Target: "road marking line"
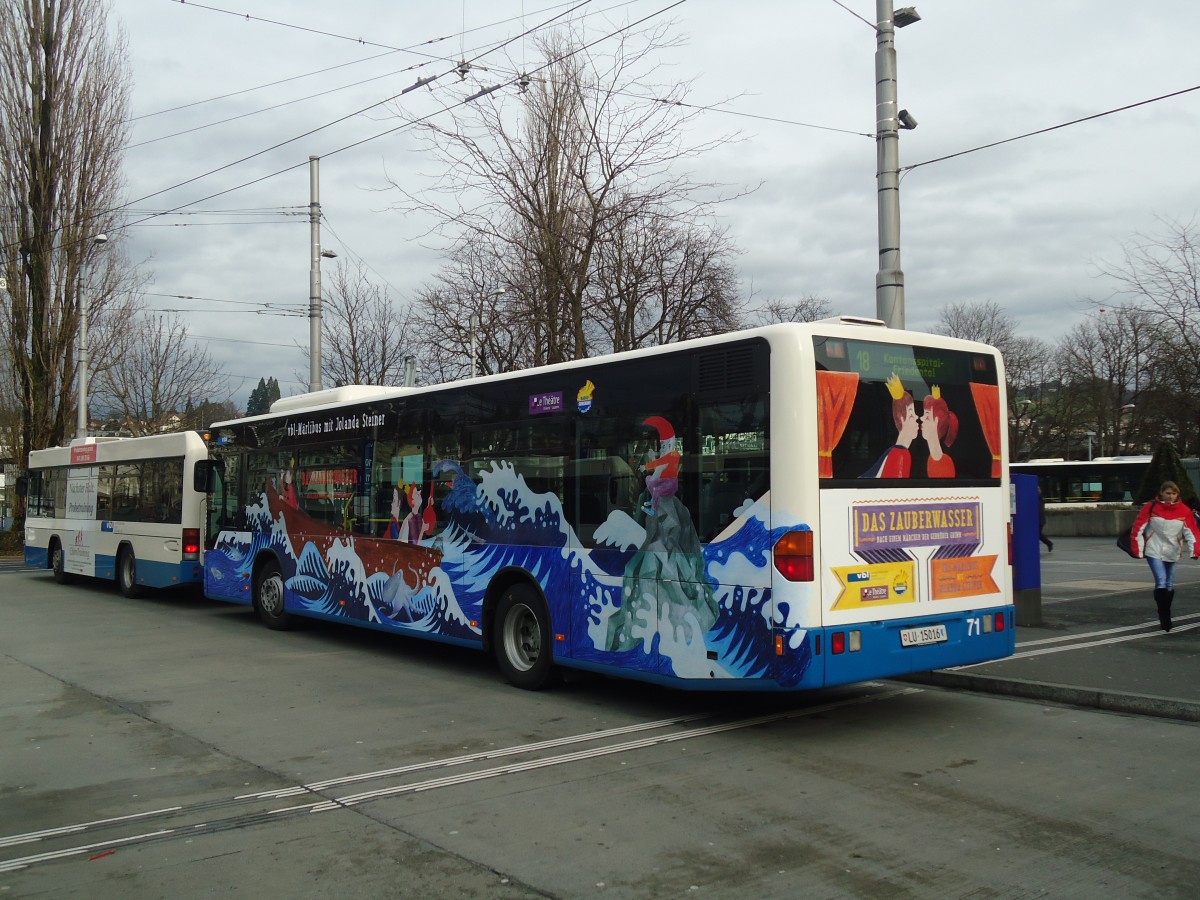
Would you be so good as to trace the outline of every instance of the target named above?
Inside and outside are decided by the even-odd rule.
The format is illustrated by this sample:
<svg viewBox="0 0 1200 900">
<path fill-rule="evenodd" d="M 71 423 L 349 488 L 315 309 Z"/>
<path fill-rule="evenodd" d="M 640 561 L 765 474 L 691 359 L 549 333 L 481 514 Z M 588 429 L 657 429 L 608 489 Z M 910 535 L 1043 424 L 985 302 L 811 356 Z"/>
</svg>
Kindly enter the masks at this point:
<svg viewBox="0 0 1200 900">
<path fill-rule="evenodd" d="M 0 861 L 0 873 L 14 871 L 34 864 L 92 852 L 96 850 L 125 845 L 136 842 L 142 842 L 173 833 L 176 829 L 167 829 L 154 832 L 51 852 L 5 861 Z"/>
<path fill-rule="evenodd" d="M 1023 641 L 1017 644 L 1018 651 L 1024 647 L 1067 642 L 1100 635 L 1113 634 L 1142 629 L 1152 626 L 1158 629 L 1159 623 L 1155 620 L 1149 620 L 1143 623 L 1104 630 L 1029 641 Z M 1186 621 L 1194 619 L 1200 619 L 1200 613 L 1174 617 L 1176 621 Z"/>
<path fill-rule="evenodd" d="M 416 783 L 269 811 L 249 814 L 242 818 L 177 827 L 115 840 L 91 844 L 0 862 L 0 872 L 12 871 L 38 863 L 91 853 L 111 847 L 148 841 L 172 834 L 194 834 L 201 830 L 213 832 L 268 821 L 269 817 L 293 813 L 310 813 L 336 810 L 399 794 L 426 791 L 630 751 L 786 720 L 923 692 L 923 688 L 905 687 L 858 695 L 814 706 L 705 726 L 671 734 L 648 737 L 609 746 L 593 748 L 536 760 L 517 762 L 480 771 L 436 778 Z M 717 715 L 708 713 L 661 721 L 665 723 L 692 721 Z M 634 732 L 663 723 L 642 723 L 612 732 Z M 84 826 L 69 826 L 54 832 L 70 833 Z M 245 795 L 254 799 L 272 798 L 272 791 L 259 795 Z M 564 743 L 576 742 L 577 735 L 560 741 Z M 862 686 L 878 686 L 880 682 L 864 682 Z M 551 745 L 559 742 L 549 741 L 530 746 Z M 173 807 L 172 810 L 188 811 L 186 807 Z M 201 802 L 196 808 L 212 806 Z M 120 820 L 107 819 L 100 822 L 112 822 Z M 149 815 L 144 813 L 129 818 Z"/>
</svg>

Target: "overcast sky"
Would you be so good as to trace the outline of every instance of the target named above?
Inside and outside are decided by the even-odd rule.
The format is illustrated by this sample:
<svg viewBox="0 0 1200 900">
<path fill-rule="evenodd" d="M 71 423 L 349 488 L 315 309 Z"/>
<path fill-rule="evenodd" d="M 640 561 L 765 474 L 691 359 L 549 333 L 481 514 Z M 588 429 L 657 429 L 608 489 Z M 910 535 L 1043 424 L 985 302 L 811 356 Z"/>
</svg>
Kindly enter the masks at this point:
<svg viewBox="0 0 1200 900">
<path fill-rule="evenodd" d="M 321 156 L 322 246 L 347 259 L 361 258 L 401 304 L 440 270 L 440 246 L 423 237 L 425 223 L 395 211 L 386 176 L 416 187 L 431 164 L 407 128 L 346 148 L 400 126 L 393 109 L 382 105 L 273 150 L 268 149 L 391 97 L 421 77 L 437 74 L 574 6 L 546 0 L 465 0 L 453 4 L 374 0 L 180 3 L 176 0 L 113 0 L 113 13 L 128 35 L 133 77 L 133 127 L 126 174 L 136 222 L 150 210 L 271 210 L 154 218 L 128 231 L 126 251 L 153 279 L 145 304 L 151 309 L 186 309 L 185 322 L 232 377 L 239 407 L 260 377 L 277 377 L 285 395 L 303 390 L 307 376 L 308 318 L 254 313 L 252 304 L 306 310 L 309 289 L 308 156 Z M 1194 3 L 1172 0 L 1133 4 L 1108 0 L 1019 0 L 1005 5 L 919 0 L 922 21 L 896 33 L 899 101 L 920 123 L 900 136 L 901 188 L 902 251 L 908 327 L 927 331 L 949 303 L 992 300 L 1011 311 L 1024 333 L 1054 339 L 1082 320 L 1091 300 L 1106 300 L 1112 287 L 1096 274 L 1098 263 L 1119 261 L 1124 242 L 1163 231 L 1160 220 L 1191 222 L 1198 206 L 1193 159 L 1200 90 L 951 159 L 922 163 L 1200 85 L 1193 38 Z M 692 140 L 737 133 L 740 139 L 694 164 L 698 177 L 758 190 L 720 208 L 738 247 L 743 292 L 759 299 L 823 296 L 838 314 L 874 315 L 877 260 L 874 118 L 875 0 L 686 0 L 651 21 L 670 20 L 683 45 L 660 55 L 671 78 L 691 82 L 689 103 L 720 108 L 696 117 Z M 535 60 L 532 42 L 517 41 L 461 82 L 454 74 L 407 96 L 409 110 L 427 114 L 507 77 L 509 65 Z M 574 13 L 593 39 L 666 8 L 673 0 L 591 0 Z M 191 181 L 254 153 L 255 158 Z"/>
</svg>

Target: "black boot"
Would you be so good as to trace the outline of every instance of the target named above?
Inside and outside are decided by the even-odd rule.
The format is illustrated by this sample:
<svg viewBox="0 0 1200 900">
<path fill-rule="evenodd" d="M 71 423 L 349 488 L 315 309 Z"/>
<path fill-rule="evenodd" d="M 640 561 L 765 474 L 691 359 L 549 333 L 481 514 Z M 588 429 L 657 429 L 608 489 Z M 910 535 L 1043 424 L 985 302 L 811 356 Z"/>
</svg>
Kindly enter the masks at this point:
<svg viewBox="0 0 1200 900">
<path fill-rule="evenodd" d="M 1170 606 L 1169 591 L 1164 588 L 1154 588 L 1154 595 L 1160 626 L 1165 631 L 1169 631 L 1172 626 L 1169 613 Z"/>
<path fill-rule="evenodd" d="M 1171 608 L 1175 593 L 1175 589 L 1168 589 L 1165 593 L 1165 618 L 1164 628 L 1168 633 L 1173 627 L 1171 617 Z"/>
</svg>

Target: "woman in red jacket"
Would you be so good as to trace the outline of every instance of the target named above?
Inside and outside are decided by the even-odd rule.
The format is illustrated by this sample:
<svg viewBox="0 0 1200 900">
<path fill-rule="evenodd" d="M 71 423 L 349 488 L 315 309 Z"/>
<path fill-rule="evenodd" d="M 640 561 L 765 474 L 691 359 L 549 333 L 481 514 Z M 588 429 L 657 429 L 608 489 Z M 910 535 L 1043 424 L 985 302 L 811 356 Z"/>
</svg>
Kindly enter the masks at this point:
<svg viewBox="0 0 1200 900">
<path fill-rule="evenodd" d="M 1158 499 L 1144 505 L 1135 520 L 1131 534 L 1131 545 L 1136 556 L 1146 558 L 1155 579 L 1154 597 L 1161 627 L 1168 632 L 1172 627 L 1170 610 L 1174 595 L 1173 582 L 1174 565 L 1184 553 L 1195 560 L 1200 552 L 1200 537 L 1192 511 L 1180 498 L 1179 486 L 1173 481 L 1166 481 L 1161 486 Z"/>
</svg>

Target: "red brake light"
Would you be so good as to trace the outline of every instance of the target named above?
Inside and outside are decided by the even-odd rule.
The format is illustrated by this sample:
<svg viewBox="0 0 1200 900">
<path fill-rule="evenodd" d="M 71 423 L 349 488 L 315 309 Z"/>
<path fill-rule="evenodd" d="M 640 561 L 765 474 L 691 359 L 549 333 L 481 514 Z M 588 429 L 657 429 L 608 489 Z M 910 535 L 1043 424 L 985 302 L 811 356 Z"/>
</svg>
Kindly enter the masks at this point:
<svg viewBox="0 0 1200 900">
<path fill-rule="evenodd" d="M 832 632 L 830 635 L 830 649 L 833 654 L 840 654 L 845 652 L 846 646 L 846 637 L 844 632 Z"/>
<path fill-rule="evenodd" d="M 1005 614 L 1003 612 L 995 614 L 995 632 L 1003 632 L 1005 629 Z"/>
<path fill-rule="evenodd" d="M 183 558 L 186 560 L 195 560 L 199 558 L 200 540 L 200 533 L 198 528 L 184 528 L 182 534 Z"/>
<path fill-rule="evenodd" d="M 814 580 L 813 535 L 812 531 L 790 531 L 783 534 L 773 547 L 773 562 L 776 569 L 786 580 L 799 582 Z"/>
</svg>

